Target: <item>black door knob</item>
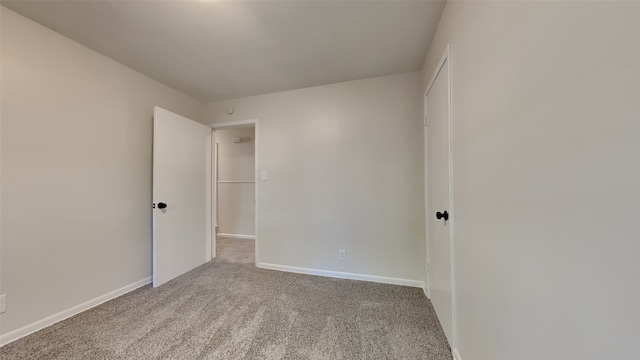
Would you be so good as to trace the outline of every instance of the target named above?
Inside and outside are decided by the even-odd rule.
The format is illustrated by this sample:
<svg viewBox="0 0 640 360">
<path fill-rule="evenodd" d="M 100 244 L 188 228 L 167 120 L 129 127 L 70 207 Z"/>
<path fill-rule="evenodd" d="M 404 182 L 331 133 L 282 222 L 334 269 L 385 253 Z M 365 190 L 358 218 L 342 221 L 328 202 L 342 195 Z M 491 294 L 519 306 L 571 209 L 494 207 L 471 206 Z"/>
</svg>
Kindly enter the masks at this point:
<svg viewBox="0 0 640 360">
<path fill-rule="evenodd" d="M 164 209 L 167 208 L 167 204 L 162 202 L 158 203 L 157 207 L 160 209 Z"/>
<path fill-rule="evenodd" d="M 439 212 L 436 213 L 436 217 L 438 220 L 443 219 L 446 221 L 448 220 L 449 216 L 447 211 L 445 210 L 443 213 Z"/>
</svg>

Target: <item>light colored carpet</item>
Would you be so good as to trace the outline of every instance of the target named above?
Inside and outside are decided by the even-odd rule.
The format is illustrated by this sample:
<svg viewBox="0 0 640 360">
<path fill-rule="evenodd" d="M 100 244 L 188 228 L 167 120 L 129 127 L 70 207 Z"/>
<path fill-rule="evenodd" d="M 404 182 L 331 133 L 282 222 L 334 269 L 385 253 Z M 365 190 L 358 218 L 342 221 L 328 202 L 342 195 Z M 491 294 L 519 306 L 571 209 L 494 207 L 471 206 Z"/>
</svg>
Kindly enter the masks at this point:
<svg viewBox="0 0 640 360">
<path fill-rule="evenodd" d="M 218 258 L 156 289 L 146 286 L 0 348 L 1 360 L 26 359 L 325 359 L 416 359 L 439 360 L 453 358 L 430 303 L 423 294 L 421 289 L 383 284 L 318 277 L 259 269 L 254 267 L 252 241 L 242 240 L 226 240 L 218 243 Z"/>
<path fill-rule="evenodd" d="M 240 263 L 255 264 L 255 240 L 239 239 L 233 239 L 221 237 L 216 238 L 216 254 L 219 259 L 223 259 L 232 262 Z"/>
</svg>

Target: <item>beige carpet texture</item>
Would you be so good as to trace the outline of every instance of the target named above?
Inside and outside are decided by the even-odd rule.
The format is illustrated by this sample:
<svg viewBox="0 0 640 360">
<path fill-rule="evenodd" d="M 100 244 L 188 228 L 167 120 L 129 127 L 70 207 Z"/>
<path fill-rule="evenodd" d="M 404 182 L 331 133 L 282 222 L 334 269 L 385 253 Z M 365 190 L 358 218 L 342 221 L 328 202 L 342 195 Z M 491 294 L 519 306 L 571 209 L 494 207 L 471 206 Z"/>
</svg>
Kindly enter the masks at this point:
<svg viewBox="0 0 640 360">
<path fill-rule="evenodd" d="M 452 359 L 451 352 L 430 302 L 418 288 L 312 276 L 260 269 L 254 267 L 253 240 L 218 239 L 218 258 L 155 289 L 148 285 L 37 332 L 0 348 L 0 360 L 45 359 L 332 359 L 412 359 L 443 360 Z"/>
</svg>

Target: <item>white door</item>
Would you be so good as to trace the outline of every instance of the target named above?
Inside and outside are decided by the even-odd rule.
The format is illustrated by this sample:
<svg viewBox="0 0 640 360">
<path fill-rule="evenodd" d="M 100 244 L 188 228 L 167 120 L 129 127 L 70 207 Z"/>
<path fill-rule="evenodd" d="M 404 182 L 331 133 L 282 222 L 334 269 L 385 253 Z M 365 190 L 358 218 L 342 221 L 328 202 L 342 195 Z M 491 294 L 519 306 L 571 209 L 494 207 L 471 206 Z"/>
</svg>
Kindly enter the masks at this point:
<svg viewBox="0 0 640 360">
<path fill-rule="evenodd" d="M 153 286 L 156 287 L 211 260 L 211 128 L 158 107 L 154 107 L 153 177 L 153 200 L 154 204 L 153 217 Z"/>
<path fill-rule="evenodd" d="M 426 128 L 425 126 L 427 173 L 427 203 L 428 251 L 429 271 L 428 275 L 430 298 L 450 345 L 452 345 L 452 285 L 451 254 L 449 208 L 449 117 L 449 61 L 446 59 L 426 95 Z"/>
</svg>

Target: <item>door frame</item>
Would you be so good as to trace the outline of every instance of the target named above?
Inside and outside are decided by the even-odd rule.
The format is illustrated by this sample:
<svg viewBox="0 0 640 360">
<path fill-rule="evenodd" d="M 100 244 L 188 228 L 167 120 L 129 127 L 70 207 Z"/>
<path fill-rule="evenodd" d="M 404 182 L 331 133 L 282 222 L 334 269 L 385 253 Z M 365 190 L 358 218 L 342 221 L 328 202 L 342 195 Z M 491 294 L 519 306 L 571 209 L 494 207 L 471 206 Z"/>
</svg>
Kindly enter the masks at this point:
<svg viewBox="0 0 640 360">
<path fill-rule="evenodd" d="M 208 124 L 212 129 L 212 140 L 215 142 L 215 131 L 219 130 L 243 127 L 254 127 L 255 131 L 254 166 L 255 166 L 254 177 L 254 192 L 255 196 L 254 209 L 254 217 L 255 221 L 254 225 L 255 239 L 255 261 L 256 267 L 259 262 L 259 253 L 258 249 L 259 233 L 258 225 L 259 181 L 259 150 L 259 123 L 258 119 L 249 119 L 234 121 Z M 212 233 L 211 240 L 211 253 L 212 257 L 216 258 L 217 224 L 217 191 L 212 191 L 211 202 L 212 209 L 211 214 Z M 212 146 L 212 164 L 211 168 L 212 176 L 212 190 L 214 182 L 217 182 L 217 178 L 216 170 L 217 168 L 216 163 L 218 159 L 217 147 L 217 143 L 213 143 Z M 216 184 L 215 189 L 217 189 L 217 183 Z"/>
<path fill-rule="evenodd" d="M 448 221 L 449 223 L 449 233 L 451 277 L 451 313 L 452 331 L 451 348 L 456 349 L 457 330 L 456 321 L 456 298 L 455 275 L 454 238 L 455 215 L 453 203 L 453 164 L 452 141 L 452 76 L 451 47 L 448 43 L 443 54 L 427 86 L 423 96 L 424 108 L 424 172 L 425 219 L 426 281 L 426 287 L 425 292 L 428 298 L 431 298 L 430 283 L 429 233 L 428 208 L 428 195 L 427 160 L 428 143 L 427 134 L 428 129 L 427 118 L 428 111 L 427 106 L 427 96 L 440 73 L 445 63 L 448 63 L 447 83 L 448 87 L 448 151 L 449 169 L 448 180 L 449 192 L 448 196 L 450 217 Z"/>
</svg>

